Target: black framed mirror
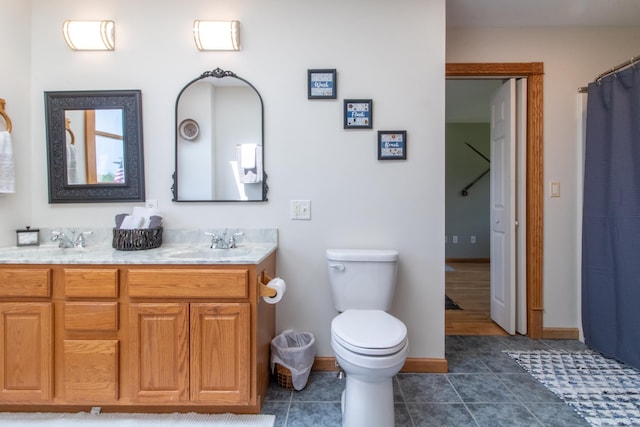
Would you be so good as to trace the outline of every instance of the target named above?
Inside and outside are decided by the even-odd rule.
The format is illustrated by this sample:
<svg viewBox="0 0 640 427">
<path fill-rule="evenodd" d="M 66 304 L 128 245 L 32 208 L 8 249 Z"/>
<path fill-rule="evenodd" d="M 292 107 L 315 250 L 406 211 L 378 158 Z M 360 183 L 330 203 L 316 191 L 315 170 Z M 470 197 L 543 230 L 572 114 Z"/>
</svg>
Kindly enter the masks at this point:
<svg viewBox="0 0 640 427">
<path fill-rule="evenodd" d="M 47 135 L 49 189 L 49 203 L 131 202 L 145 201 L 145 193 L 142 124 L 141 90 L 109 90 L 105 91 L 45 91 L 45 112 Z"/>
<path fill-rule="evenodd" d="M 215 202 L 267 201 L 267 176 L 264 166 L 264 109 L 261 95 L 251 83 L 233 72 L 217 68 L 205 72 L 185 85 L 177 96 L 175 108 L 175 138 L 176 144 L 173 192 L 173 202 Z"/>
</svg>

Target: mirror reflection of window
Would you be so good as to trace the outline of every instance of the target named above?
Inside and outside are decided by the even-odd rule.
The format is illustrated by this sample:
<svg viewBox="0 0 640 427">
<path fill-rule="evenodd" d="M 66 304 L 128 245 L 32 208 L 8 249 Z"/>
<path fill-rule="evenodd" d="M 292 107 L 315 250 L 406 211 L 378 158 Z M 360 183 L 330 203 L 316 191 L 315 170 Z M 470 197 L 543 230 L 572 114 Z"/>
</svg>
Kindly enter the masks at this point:
<svg viewBox="0 0 640 427">
<path fill-rule="evenodd" d="M 67 176 L 69 185 L 100 184 L 119 184 L 126 183 L 124 157 L 123 116 L 123 109 L 99 109 L 95 110 L 65 110 L 65 116 L 69 124 L 69 130 L 67 134 Z M 70 145 L 73 139 L 74 144 Z"/>
</svg>

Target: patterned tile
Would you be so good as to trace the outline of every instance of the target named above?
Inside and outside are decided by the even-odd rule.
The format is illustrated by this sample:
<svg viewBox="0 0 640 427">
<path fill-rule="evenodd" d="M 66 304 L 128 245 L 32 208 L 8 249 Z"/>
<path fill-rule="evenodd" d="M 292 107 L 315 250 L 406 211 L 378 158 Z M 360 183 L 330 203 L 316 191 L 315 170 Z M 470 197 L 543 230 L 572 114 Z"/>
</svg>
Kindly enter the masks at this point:
<svg viewBox="0 0 640 427">
<path fill-rule="evenodd" d="M 525 406 L 534 414 L 536 418 L 542 422 L 545 427 L 566 427 L 570 426 L 575 427 L 589 426 L 590 424 L 583 418 L 571 407 L 561 402 L 559 403 L 530 403 L 524 402 Z"/>
<path fill-rule="evenodd" d="M 286 427 L 335 427 L 341 425 L 341 408 L 340 403 L 334 402 L 292 402 L 289 411 L 287 419 Z"/>
<path fill-rule="evenodd" d="M 485 427 L 498 427 L 543 426 L 524 405 L 517 403 L 509 404 L 487 403 L 479 403 L 477 404 L 466 404 L 469 410 L 476 421 L 478 426 Z"/>
<path fill-rule="evenodd" d="M 493 427 L 510 426 L 579 427 L 589 425 L 572 407 L 564 403 L 519 366 L 505 351 L 541 351 L 561 350 L 565 352 L 585 350 L 584 344 L 574 340 L 531 340 L 526 337 L 485 337 L 447 336 L 445 340 L 446 356 L 450 370 L 448 374 L 398 374 L 394 379 L 395 427 L 444 426 L 489 426 Z M 335 372 L 317 372 L 313 371 L 304 390 L 291 392 L 280 388 L 275 381 L 271 382 L 261 413 L 276 415 L 276 427 L 312 426 L 317 427 L 341 426 L 341 394 L 346 381 L 338 379 Z M 564 374 L 573 376 L 586 372 L 593 377 L 625 375 L 619 377 L 616 387 L 628 390 L 640 390 L 640 379 L 629 375 L 629 370 L 610 363 L 601 365 L 586 362 L 578 366 L 568 366 L 561 372 L 544 372 L 550 377 Z M 604 395 L 599 405 L 606 406 L 610 404 L 612 396 Z M 640 409 L 639 405 L 626 407 L 627 412 Z"/>
<path fill-rule="evenodd" d="M 282 427 L 286 426 L 286 422 L 289 409 L 289 402 L 276 402 L 268 401 L 263 405 L 261 413 L 266 414 L 275 415 L 276 417 L 274 427 Z"/>
<path fill-rule="evenodd" d="M 464 404 L 444 404 L 423 403 L 407 404 L 413 421 L 413 425 L 417 427 L 429 427 L 433 426 L 444 427 L 454 427 L 477 426 L 472 416 L 466 408 Z"/>
<path fill-rule="evenodd" d="M 406 402 L 438 402 L 457 403 L 461 402 L 460 398 L 452 387 L 445 374 L 398 374 L 397 378 Z"/>
<path fill-rule="evenodd" d="M 447 360 L 449 367 L 449 373 L 488 373 L 493 372 L 486 363 L 487 359 L 490 363 L 492 355 L 484 355 L 484 357 L 477 355 L 474 357 L 470 357 L 470 355 L 465 353 L 461 354 L 457 353 L 447 355 Z M 511 364 L 518 365 L 511 360 Z"/>
<path fill-rule="evenodd" d="M 340 402 L 342 392 L 345 386 L 345 379 L 338 379 L 335 372 L 312 372 L 309 377 L 307 384 L 303 390 L 299 391 L 294 391 L 292 397 L 292 401 L 299 401 Z"/>
<path fill-rule="evenodd" d="M 501 374 L 497 375 L 500 381 L 523 403 L 532 402 L 546 402 L 561 403 L 561 401 L 558 397 L 527 373 L 521 373 L 519 374 Z"/>
<path fill-rule="evenodd" d="M 512 402 L 516 400 L 515 396 L 498 378 L 495 374 L 447 374 L 448 377 L 455 389 L 464 402 L 493 402 Z"/>
<path fill-rule="evenodd" d="M 478 354 L 477 359 L 487 366 L 490 371 L 496 373 L 523 373 L 523 370 L 507 353 L 503 352 L 489 354 L 483 353 Z"/>
</svg>

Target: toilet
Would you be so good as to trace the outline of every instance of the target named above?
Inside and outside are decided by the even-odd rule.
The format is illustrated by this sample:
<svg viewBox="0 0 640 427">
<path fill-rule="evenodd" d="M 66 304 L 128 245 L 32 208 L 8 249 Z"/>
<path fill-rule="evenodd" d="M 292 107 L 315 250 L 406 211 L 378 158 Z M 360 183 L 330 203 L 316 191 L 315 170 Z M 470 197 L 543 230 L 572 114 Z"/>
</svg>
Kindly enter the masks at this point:
<svg viewBox="0 0 640 427">
<path fill-rule="evenodd" d="M 398 373 L 404 364 L 408 351 L 407 329 L 403 322 L 387 313 L 393 300 L 399 253 L 394 250 L 364 249 L 328 249 L 326 253 L 331 288 L 335 307 L 340 313 L 331 322 L 331 344 L 337 362 L 346 374 L 346 385 L 342 395 L 342 427 L 394 427 L 393 376 Z"/>
</svg>

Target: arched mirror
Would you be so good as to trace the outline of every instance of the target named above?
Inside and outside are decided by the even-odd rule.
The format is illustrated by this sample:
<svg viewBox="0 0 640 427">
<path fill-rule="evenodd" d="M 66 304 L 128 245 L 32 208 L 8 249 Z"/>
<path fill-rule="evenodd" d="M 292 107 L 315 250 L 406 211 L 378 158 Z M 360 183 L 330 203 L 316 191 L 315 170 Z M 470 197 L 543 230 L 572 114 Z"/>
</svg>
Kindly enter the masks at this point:
<svg viewBox="0 0 640 427">
<path fill-rule="evenodd" d="M 141 92 L 137 90 L 119 91 L 81 91 L 45 92 L 48 153 L 49 203 L 140 201 L 145 201 L 141 103 Z"/>
<path fill-rule="evenodd" d="M 266 182 L 267 175 L 264 170 L 263 117 L 263 103 L 260 94 L 251 83 L 232 72 L 217 68 L 212 71 L 205 72 L 187 84 L 178 95 L 175 108 L 175 130 L 176 152 L 173 192 L 173 200 L 178 202 L 201 201 L 266 201 L 268 188 Z"/>
</svg>

